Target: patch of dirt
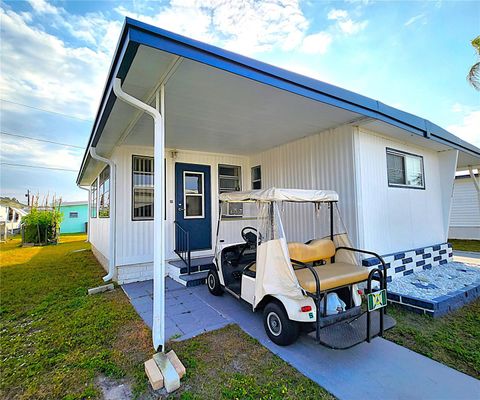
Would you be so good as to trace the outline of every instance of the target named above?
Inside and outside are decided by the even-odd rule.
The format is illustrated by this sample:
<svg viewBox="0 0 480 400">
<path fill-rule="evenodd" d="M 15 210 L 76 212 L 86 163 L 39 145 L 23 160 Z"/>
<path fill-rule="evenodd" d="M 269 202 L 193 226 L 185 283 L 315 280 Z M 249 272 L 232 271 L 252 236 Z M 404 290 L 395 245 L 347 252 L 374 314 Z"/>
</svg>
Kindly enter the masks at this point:
<svg viewBox="0 0 480 400">
<path fill-rule="evenodd" d="M 129 400 L 133 398 L 131 386 L 126 380 L 117 380 L 106 377 L 101 375 L 96 378 L 95 381 L 96 386 L 100 389 L 103 395 L 103 400 Z"/>
</svg>

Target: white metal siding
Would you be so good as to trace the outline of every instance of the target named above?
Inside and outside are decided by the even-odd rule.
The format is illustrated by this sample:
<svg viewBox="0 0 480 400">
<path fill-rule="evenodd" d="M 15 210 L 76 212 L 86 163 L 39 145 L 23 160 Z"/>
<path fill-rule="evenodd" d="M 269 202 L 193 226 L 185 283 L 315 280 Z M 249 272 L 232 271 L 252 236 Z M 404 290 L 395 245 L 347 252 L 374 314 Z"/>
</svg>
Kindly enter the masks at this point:
<svg viewBox="0 0 480 400">
<path fill-rule="evenodd" d="M 470 178 L 455 179 L 450 224 L 450 237 L 455 238 L 476 239 L 480 239 L 480 196 L 476 190 L 473 180 Z"/>
<path fill-rule="evenodd" d="M 100 218 L 90 218 L 89 222 L 90 224 L 90 235 L 89 240 L 96 249 L 107 259 L 109 259 L 109 249 L 110 231 L 109 218 Z"/>
<path fill-rule="evenodd" d="M 344 222 L 353 242 L 357 243 L 357 235 L 354 162 L 353 129 L 350 125 L 324 131 L 314 135 L 274 148 L 251 157 L 251 166 L 261 165 L 262 187 L 266 188 L 272 186 L 286 188 L 336 190 L 339 195 L 339 207 Z M 302 237 L 303 231 L 309 223 L 312 215 L 305 212 L 297 215 L 298 220 L 293 224 L 298 232 L 290 232 L 296 237 Z"/>
<path fill-rule="evenodd" d="M 116 153 L 118 155 L 117 166 L 117 229 L 116 265 L 125 265 L 151 262 L 153 258 L 152 240 L 153 236 L 153 221 L 132 221 L 131 215 L 132 201 L 131 185 L 132 161 L 132 155 L 153 156 L 153 151 L 152 147 L 121 146 Z M 175 163 L 177 162 L 207 165 L 211 166 L 211 188 L 212 194 L 211 199 L 212 221 L 212 249 L 215 243 L 216 223 L 218 213 L 218 164 L 238 165 L 242 167 L 242 188 L 249 188 L 250 180 L 250 169 L 248 163 L 248 158 L 234 155 L 203 153 L 181 150 L 174 150 L 166 149 L 166 175 L 167 179 L 166 214 L 166 259 L 177 258 L 174 252 L 174 232 L 175 206 Z M 211 254 L 212 250 L 195 253 L 193 255 Z"/>
<path fill-rule="evenodd" d="M 446 221 L 448 221 L 448 212 L 445 216 L 445 208 L 448 211 L 455 168 L 456 157 L 448 159 L 431 150 L 413 146 L 361 129 L 356 136 L 356 146 L 358 153 L 358 162 L 357 167 L 359 198 L 360 204 L 359 215 L 362 229 L 363 247 L 383 254 L 426 246 L 446 241 Z M 425 177 L 425 190 L 393 187 L 388 187 L 386 160 L 386 151 L 387 147 L 423 156 Z"/>
</svg>

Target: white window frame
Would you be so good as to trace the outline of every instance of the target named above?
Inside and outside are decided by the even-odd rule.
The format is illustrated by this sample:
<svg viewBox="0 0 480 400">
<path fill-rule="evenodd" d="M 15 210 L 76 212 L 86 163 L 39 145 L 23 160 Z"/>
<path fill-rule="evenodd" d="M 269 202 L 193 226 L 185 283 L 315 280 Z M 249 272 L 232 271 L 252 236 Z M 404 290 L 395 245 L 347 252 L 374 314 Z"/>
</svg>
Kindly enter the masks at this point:
<svg viewBox="0 0 480 400">
<path fill-rule="evenodd" d="M 112 188 L 111 187 L 111 175 L 112 171 L 108 165 L 100 172 L 98 179 L 98 199 L 100 200 L 102 195 L 103 195 L 103 208 L 100 201 L 98 202 L 97 214 L 99 218 L 110 218 L 111 202 L 111 198 L 110 196 Z M 105 194 L 108 193 L 108 207 L 105 206 Z M 108 209 L 108 216 L 104 215 L 100 215 L 102 210 L 103 211 Z M 108 179 L 102 178 L 102 175 L 104 175 L 106 170 L 108 170 Z M 108 180 L 108 191 L 105 190 L 105 184 Z M 102 188 L 102 194 L 101 192 L 100 188 Z"/>
<path fill-rule="evenodd" d="M 91 185 L 90 189 L 91 189 L 90 210 L 90 218 L 97 218 L 98 214 L 98 176 Z M 94 211 L 95 210 L 94 214 L 92 214 L 93 208 L 95 206 Z"/>
<path fill-rule="evenodd" d="M 251 180 L 252 190 L 260 190 L 262 187 L 262 182 L 261 169 L 261 165 L 259 165 L 251 167 Z M 257 168 L 261 177 L 257 179 L 254 179 L 254 172 Z M 256 189 L 254 189 L 254 185 L 255 183 L 259 183 L 260 185 L 260 187 Z"/>
<path fill-rule="evenodd" d="M 147 174 L 154 176 L 155 163 L 154 162 L 154 157 L 149 156 L 137 155 L 132 155 L 132 162 L 131 177 L 132 181 L 131 188 L 131 217 L 132 221 L 144 221 L 153 220 L 155 211 L 154 208 L 154 203 L 152 203 L 152 216 L 148 216 L 138 217 L 135 216 L 135 189 L 140 190 L 146 190 L 154 192 L 154 182 L 152 186 L 135 186 L 134 182 L 134 178 L 135 172 Z M 134 160 L 137 159 L 147 159 L 152 160 L 153 164 L 152 172 L 138 171 L 134 171 Z M 151 197 L 154 199 L 154 196 Z"/>
<path fill-rule="evenodd" d="M 425 179 L 424 160 L 423 156 L 402 151 L 387 147 L 386 150 L 387 174 L 387 182 L 389 187 L 398 188 L 405 188 L 410 189 L 425 190 Z M 388 170 L 388 155 L 392 155 L 402 157 L 404 158 L 404 179 L 407 183 L 407 164 L 405 160 L 408 158 L 414 158 L 419 159 L 421 163 L 421 167 L 422 185 L 415 185 L 404 183 L 406 184 L 392 183 L 390 182 Z"/>
<path fill-rule="evenodd" d="M 201 219 L 205 218 L 205 188 L 204 173 L 196 171 L 188 171 L 184 170 L 183 173 L 183 207 L 184 219 L 190 220 L 191 219 Z M 186 193 L 186 174 L 200 175 L 202 180 L 202 184 L 201 193 L 194 194 L 190 193 Z M 201 197 L 202 211 L 201 215 L 187 216 L 187 204 L 186 200 L 187 196 L 194 197 Z"/>
<path fill-rule="evenodd" d="M 238 179 L 239 189 L 238 191 L 241 191 L 243 186 L 242 166 L 238 165 L 228 164 L 218 164 L 217 167 L 218 190 L 218 194 L 223 193 L 221 186 L 220 187 L 221 178 L 232 179 Z M 243 215 L 243 206 L 239 203 L 227 203 L 226 213 L 222 213 L 222 217 L 238 217 Z M 220 167 L 225 167 L 238 168 L 239 173 L 237 177 L 222 175 L 220 173 Z M 241 207 L 242 209 L 241 214 L 235 213 L 230 213 L 230 206 L 235 207 Z"/>
</svg>

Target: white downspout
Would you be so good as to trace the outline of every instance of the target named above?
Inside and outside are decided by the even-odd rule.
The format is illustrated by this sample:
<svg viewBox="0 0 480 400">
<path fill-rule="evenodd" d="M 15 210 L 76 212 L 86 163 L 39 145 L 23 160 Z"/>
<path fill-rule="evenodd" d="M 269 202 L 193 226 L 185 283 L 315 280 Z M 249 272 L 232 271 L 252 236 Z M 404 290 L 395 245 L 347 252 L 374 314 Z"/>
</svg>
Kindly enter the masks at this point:
<svg viewBox="0 0 480 400">
<path fill-rule="evenodd" d="M 164 351 L 165 338 L 164 333 L 165 311 L 165 267 L 164 263 L 165 253 L 164 227 L 165 209 L 164 194 L 162 193 L 164 186 L 164 124 L 163 117 L 157 109 L 147 104 L 124 92 L 121 86 L 121 80 L 116 77 L 113 87 L 116 96 L 130 105 L 147 113 L 153 118 L 154 124 L 154 160 L 155 164 L 154 171 L 154 241 L 153 245 L 154 253 L 153 269 L 154 285 L 153 310 L 153 324 L 152 335 L 154 347 L 156 351 Z M 163 101 L 164 86 L 162 84 L 161 88 Z"/>
<path fill-rule="evenodd" d="M 84 187 L 78 184 L 78 188 L 83 190 L 87 191 L 88 195 L 88 205 L 87 209 L 88 214 L 87 223 L 87 229 L 86 234 L 87 232 L 87 237 L 86 242 L 89 242 L 90 236 L 89 234 L 90 230 L 90 220 L 91 212 L 90 208 L 91 202 L 91 196 L 90 187 Z"/>
<path fill-rule="evenodd" d="M 110 169 L 110 206 L 109 215 L 110 229 L 109 252 L 109 264 L 108 271 L 107 275 L 102 278 L 106 282 L 113 279 L 115 272 L 115 236 L 116 209 L 115 205 L 116 201 L 115 191 L 116 193 L 115 165 L 113 161 L 97 154 L 95 147 L 90 147 L 90 154 L 93 159 L 100 161 L 109 165 Z"/>
</svg>

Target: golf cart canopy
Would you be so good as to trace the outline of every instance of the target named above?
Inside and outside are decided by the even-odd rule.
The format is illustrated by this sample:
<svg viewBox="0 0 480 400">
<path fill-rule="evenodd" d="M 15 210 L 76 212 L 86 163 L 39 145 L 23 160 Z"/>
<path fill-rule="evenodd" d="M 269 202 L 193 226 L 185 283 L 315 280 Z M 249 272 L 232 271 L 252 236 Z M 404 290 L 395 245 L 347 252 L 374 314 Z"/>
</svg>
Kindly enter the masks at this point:
<svg viewBox="0 0 480 400">
<path fill-rule="evenodd" d="M 295 202 L 338 202 L 338 195 L 335 191 L 327 190 L 312 190 L 292 189 L 270 188 L 269 189 L 233 192 L 224 193 L 220 194 L 220 201 L 225 202 L 248 202 L 252 201 L 259 202 L 274 202 L 278 201 Z"/>
</svg>

